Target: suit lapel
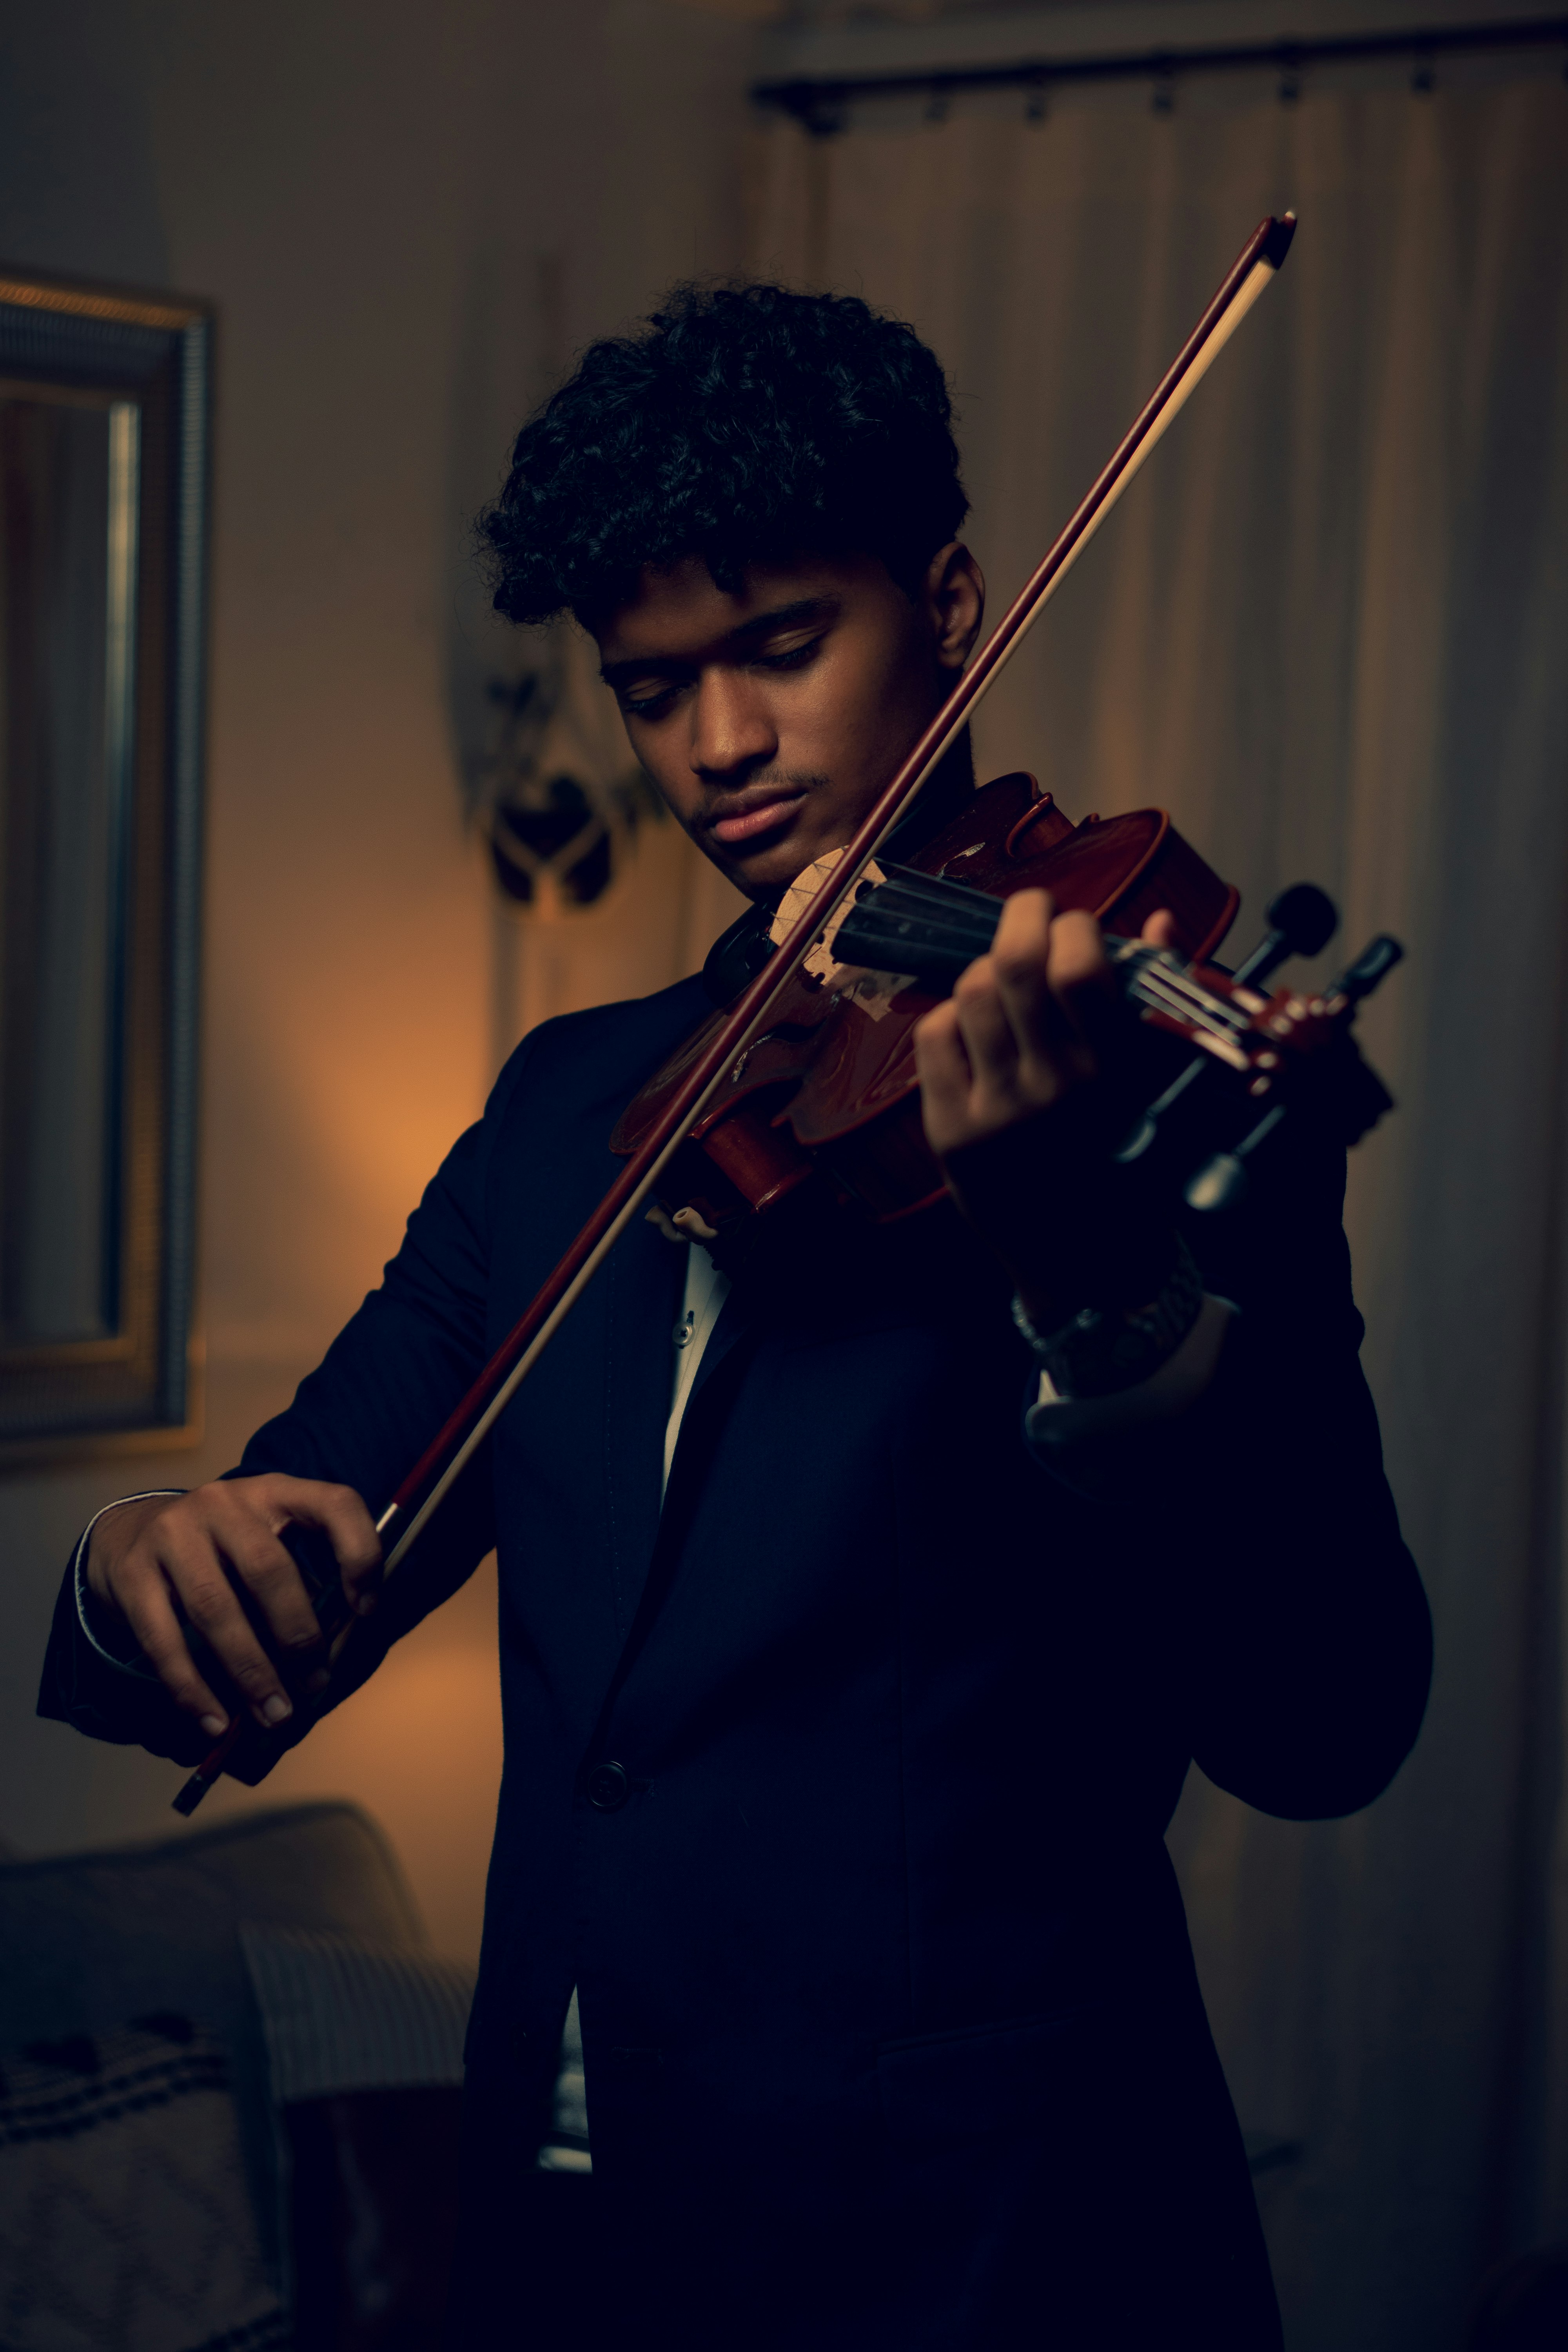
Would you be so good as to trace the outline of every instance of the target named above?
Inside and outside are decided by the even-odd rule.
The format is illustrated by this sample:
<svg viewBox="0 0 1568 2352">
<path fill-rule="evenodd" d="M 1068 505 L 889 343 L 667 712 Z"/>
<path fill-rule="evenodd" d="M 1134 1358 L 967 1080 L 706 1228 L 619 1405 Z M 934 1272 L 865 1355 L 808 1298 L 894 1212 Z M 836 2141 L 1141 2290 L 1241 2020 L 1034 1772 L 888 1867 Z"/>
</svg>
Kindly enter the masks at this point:
<svg viewBox="0 0 1568 2352">
<path fill-rule="evenodd" d="M 689 1523 L 714 1444 L 719 1444 L 735 1384 L 742 1375 L 754 1329 L 752 1320 L 729 1299 L 704 1352 L 688 1402 L 654 1542 L 644 1558 L 637 1605 L 601 1706 L 598 1722 L 584 1755 L 600 1754 L 616 1703 L 670 1591 L 679 1559 L 683 1530 Z M 660 1456 L 664 1422 L 658 1423 Z"/>
<path fill-rule="evenodd" d="M 634 1229 L 615 1250 L 605 1271 L 608 1304 L 604 1455 L 613 1595 L 617 1636 L 624 1641 L 636 1613 L 659 1529 L 664 1447 L 674 1372 L 673 1336 L 684 1289 L 687 1255 L 646 1224 Z M 683 1418 L 676 1458 L 701 1420 L 698 1402 L 751 1327 L 751 1317 L 734 1293 L 727 1298 L 701 1357 Z"/>
<path fill-rule="evenodd" d="M 751 1316 L 732 1290 L 725 1302 L 700 1359 L 688 1402 L 688 1413 L 736 1344 L 751 1328 Z"/>
</svg>

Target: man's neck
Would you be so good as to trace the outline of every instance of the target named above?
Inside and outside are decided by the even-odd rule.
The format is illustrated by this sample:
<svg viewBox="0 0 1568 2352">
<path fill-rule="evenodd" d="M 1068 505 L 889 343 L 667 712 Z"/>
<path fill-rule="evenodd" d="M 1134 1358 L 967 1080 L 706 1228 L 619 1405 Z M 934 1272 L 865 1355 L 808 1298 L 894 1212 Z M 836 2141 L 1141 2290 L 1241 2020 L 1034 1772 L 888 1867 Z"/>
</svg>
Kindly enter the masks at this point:
<svg viewBox="0 0 1568 2352">
<path fill-rule="evenodd" d="M 906 860 L 956 816 L 976 788 L 970 730 L 966 725 L 942 757 L 909 815 L 905 817 L 885 844 L 885 855 L 898 863 Z"/>
</svg>

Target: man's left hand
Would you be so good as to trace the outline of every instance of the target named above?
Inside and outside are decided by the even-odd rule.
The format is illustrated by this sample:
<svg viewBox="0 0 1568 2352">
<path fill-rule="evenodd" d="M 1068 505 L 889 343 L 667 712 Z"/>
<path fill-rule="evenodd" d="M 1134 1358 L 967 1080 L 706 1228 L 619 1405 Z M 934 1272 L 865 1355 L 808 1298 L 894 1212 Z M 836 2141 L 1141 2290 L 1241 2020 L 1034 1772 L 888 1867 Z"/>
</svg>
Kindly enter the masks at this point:
<svg viewBox="0 0 1568 2352">
<path fill-rule="evenodd" d="M 1173 1244 L 1173 1217 L 1143 1200 L 1135 1182 L 1121 1183 L 1109 1154 L 1138 1106 L 1130 1091 L 1138 1061 L 1135 1020 L 1120 996 L 1097 920 L 1082 910 L 1057 913 L 1048 892 L 1032 887 L 1007 898 L 992 950 L 963 972 L 952 997 L 923 1018 L 914 1034 L 925 1131 L 960 1208 L 1006 1265 L 1036 1328 L 1050 1329 L 1084 1306 L 1142 1305 L 1164 1278 Z M 1173 919 L 1160 913 L 1143 928 L 1152 944 L 1171 944 Z"/>
</svg>

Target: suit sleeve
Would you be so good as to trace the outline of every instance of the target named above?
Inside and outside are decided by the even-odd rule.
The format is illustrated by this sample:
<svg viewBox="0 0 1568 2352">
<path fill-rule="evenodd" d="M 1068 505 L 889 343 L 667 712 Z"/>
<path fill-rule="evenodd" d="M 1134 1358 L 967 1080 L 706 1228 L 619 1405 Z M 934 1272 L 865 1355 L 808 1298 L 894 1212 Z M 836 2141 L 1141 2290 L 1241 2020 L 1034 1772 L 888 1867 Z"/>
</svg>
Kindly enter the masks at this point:
<svg viewBox="0 0 1568 2352">
<path fill-rule="evenodd" d="M 1180 1682 L 1173 1697 L 1190 1752 L 1210 1780 L 1264 1811 L 1295 1820 L 1342 1816 L 1371 1802 L 1389 1782 L 1414 1745 L 1424 1714 L 1432 1672 L 1432 1625 L 1419 1575 L 1403 1539 L 1383 1464 L 1378 1420 L 1358 1356 L 1363 1326 L 1352 1300 L 1349 1248 L 1342 1227 L 1344 1154 L 1320 1143 L 1282 1162 L 1247 1208 L 1184 1226 L 1210 1289 L 1238 1306 L 1212 1386 L 1185 1414 L 1110 1444 L 1068 1447 L 1052 1465 L 1099 1521 L 1102 1538 L 1142 1559 L 1148 1622 Z"/>
<path fill-rule="evenodd" d="M 498 1137 L 512 1108 L 530 1050 L 525 1042 L 502 1073 L 481 1120 L 460 1137 L 410 1218 L 402 1245 L 373 1291 L 283 1412 L 254 1434 L 230 1477 L 274 1472 L 349 1485 L 377 1514 L 471 1383 L 489 1353 L 487 1311 Z M 100 1738 L 141 1746 L 185 1765 L 198 1762 L 212 1743 L 145 1672 L 116 1661 L 89 1637 L 79 1606 L 74 1559 L 58 1602 L 44 1668 L 37 1712 Z M 494 1544 L 493 1502 L 488 1449 L 481 1449 L 370 1618 L 357 1624 L 327 1697 L 335 1706 L 367 1678 L 390 1646 L 458 1588 Z M 227 1769 L 253 1786 L 327 1709 L 297 1701 L 295 1715 L 280 1732 L 265 1736 L 248 1724 Z"/>
</svg>

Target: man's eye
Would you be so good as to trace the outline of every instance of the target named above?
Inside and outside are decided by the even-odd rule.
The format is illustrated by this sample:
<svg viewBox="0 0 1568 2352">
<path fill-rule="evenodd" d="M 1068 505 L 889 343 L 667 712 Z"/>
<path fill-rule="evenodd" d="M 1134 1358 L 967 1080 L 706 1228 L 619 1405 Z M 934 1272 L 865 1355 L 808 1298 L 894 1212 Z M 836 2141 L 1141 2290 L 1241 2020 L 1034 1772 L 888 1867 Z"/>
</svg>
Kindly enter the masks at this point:
<svg viewBox="0 0 1568 2352">
<path fill-rule="evenodd" d="M 672 684 L 642 695 L 624 694 L 621 698 L 621 708 L 627 716 L 645 718 L 658 715 L 669 704 L 679 688 Z"/>
<path fill-rule="evenodd" d="M 822 641 L 820 636 L 784 652 L 760 657 L 758 666 L 773 671 L 785 671 L 802 667 L 819 651 Z"/>
</svg>

